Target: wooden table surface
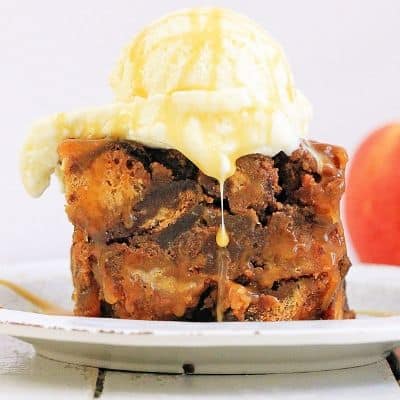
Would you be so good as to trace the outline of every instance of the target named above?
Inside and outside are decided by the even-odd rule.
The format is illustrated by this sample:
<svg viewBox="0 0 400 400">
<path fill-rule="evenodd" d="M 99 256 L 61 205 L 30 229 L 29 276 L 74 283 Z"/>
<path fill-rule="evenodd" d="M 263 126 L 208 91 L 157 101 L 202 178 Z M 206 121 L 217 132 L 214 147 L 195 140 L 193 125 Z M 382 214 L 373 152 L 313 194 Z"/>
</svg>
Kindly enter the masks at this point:
<svg viewBox="0 0 400 400">
<path fill-rule="evenodd" d="M 400 386 L 393 373 L 396 369 L 396 359 L 392 357 L 390 364 L 385 360 L 367 366 L 340 370 L 309 373 L 232 376 L 208 376 L 151 374 L 110 371 L 89 367 L 78 366 L 46 359 L 36 355 L 32 346 L 11 337 L 0 336 L 0 400 L 30 399 L 35 400 L 88 399 L 99 398 L 103 400 L 118 399 L 235 399 L 280 399 L 284 400 L 321 399 L 400 399 Z"/>
</svg>

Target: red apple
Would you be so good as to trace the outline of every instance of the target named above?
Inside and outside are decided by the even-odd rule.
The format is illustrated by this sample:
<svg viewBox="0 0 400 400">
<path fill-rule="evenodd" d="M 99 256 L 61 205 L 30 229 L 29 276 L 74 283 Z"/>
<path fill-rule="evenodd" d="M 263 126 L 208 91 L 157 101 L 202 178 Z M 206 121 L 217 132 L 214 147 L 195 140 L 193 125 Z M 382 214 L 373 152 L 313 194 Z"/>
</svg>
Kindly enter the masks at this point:
<svg viewBox="0 0 400 400">
<path fill-rule="evenodd" d="M 367 137 L 353 156 L 347 180 L 345 211 L 349 231 L 355 249 L 361 261 L 369 263 L 400 265 L 400 123 L 395 123 L 377 130 Z"/>
</svg>

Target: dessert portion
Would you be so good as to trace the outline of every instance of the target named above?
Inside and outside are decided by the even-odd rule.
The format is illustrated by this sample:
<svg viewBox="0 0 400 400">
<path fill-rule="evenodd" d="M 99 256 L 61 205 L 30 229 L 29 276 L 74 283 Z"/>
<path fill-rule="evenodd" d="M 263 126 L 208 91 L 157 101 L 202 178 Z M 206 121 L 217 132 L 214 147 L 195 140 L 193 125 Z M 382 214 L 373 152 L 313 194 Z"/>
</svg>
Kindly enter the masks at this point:
<svg viewBox="0 0 400 400">
<path fill-rule="evenodd" d="M 306 149 L 299 148 L 290 157 L 281 152 L 273 158 L 259 154 L 248 155 L 238 159 L 236 171 L 225 183 L 224 198 L 221 200 L 218 182 L 202 173 L 194 164 L 176 150 L 152 149 L 130 141 L 94 140 L 66 140 L 59 146 L 67 203 L 66 211 L 75 228 L 72 249 L 72 271 L 75 290 L 74 297 L 76 315 L 145 319 L 201 321 L 229 320 L 268 321 L 303 319 L 339 319 L 349 317 L 344 290 L 344 278 L 350 265 L 347 255 L 339 215 L 339 200 L 343 192 L 346 155 L 342 149 L 322 144 L 311 144 L 324 160 L 324 169 L 319 173 L 316 161 Z M 226 249 L 219 248 L 215 239 L 221 219 L 221 201 L 225 204 L 225 221 L 230 240 Z"/>
<path fill-rule="evenodd" d="M 342 148 L 305 140 L 312 108 L 296 89 L 282 49 L 265 31 L 248 19 L 230 11 L 211 8 L 201 8 L 174 13 L 148 26 L 125 48 L 111 79 L 117 102 L 105 106 L 51 116 L 34 124 L 23 149 L 21 168 L 24 185 L 31 195 L 38 196 L 45 190 L 54 171 L 62 179 L 67 202 L 66 211 L 74 227 L 71 261 L 76 315 L 159 320 L 208 321 L 268 321 L 310 319 L 338 319 L 354 317 L 346 305 L 345 276 L 349 267 L 339 210 L 339 202 L 344 189 L 344 172 L 347 156 Z"/>
</svg>

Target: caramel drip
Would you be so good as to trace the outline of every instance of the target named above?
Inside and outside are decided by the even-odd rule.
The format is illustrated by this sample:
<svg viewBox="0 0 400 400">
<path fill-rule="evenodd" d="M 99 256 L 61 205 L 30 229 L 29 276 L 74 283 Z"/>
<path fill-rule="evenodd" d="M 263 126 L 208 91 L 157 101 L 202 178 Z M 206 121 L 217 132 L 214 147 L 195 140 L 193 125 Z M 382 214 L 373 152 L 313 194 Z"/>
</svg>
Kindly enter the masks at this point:
<svg viewBox="0 0 400 400">
<path fill-rule="evenodd" d="M 219 322 L 223 321 L 224 313 L 224 307 L 225 291 L 226 283 L 228 279 L 227 268 L 227 247 L 229 243 L 229 236 L 225 226 L 224 211 L 224 181 L 220 180 L 220 185 L 221 209 L 221 224 L 218 229 L 216 237 L 216 241 L 218 246 L 217 253 L 218 281 L 218 288 L 216 309 L 217 321 Z"/>
<path fill-rule="evenodd" d="M 216 241 L 218 246 L 222 248 L 224 248 L 228 246 L 229 242 L 229 236 L 226 229 L 225 225 L 224 214 L 224 207 L 223 203 L 224 197 L 224 183 L 222 180 L 220 183 L 221 209 L 221 224 L 218 230 L 216 237 Z"/>
<path fill-rule="evenodd" d="M 221 224 L 217 231 L 216 240 L 218 246 L 222 248 L 226 248 L 229 243 L 229 236 L 225 227 L 225 225 L 223 219 L 223 217 L 221 223 Z"/>
<path fill-rule="evenodd" d="M 72 315 L 71 311 L 66 310 L 43 299 L 33 293 L 18 285 L 12 282 L 5 280 L 0 280 L 0 285 L 4 286 L 11 290 L 21 297 L 28 301 L 41 311 L 42 313 L 50 315 Z"/>
<path fill-rule="evenodd" d="M 217 299 L 216 308 L 216 315 L 218 323 L 224 321 L 224 314 L 225 308 L 224 306 L 226 294 L 226 285 L 228 272 L 227 269 L 227 263 L 228 259 L 227 255 L 227 251 L 224 247 L 217 248 L 218 277 Z"/>
</svg>

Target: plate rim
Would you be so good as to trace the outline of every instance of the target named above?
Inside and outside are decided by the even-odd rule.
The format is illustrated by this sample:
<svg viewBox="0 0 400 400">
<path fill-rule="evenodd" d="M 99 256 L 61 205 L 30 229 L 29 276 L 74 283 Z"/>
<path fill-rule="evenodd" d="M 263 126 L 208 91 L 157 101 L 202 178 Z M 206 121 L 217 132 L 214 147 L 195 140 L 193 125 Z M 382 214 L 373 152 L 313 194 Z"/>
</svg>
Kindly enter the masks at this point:
<svg viewBox="0 0 400 400">
<path fill-rule="evenodd" d="M 385 324 L 375 324 L 376 320 L 299 321 L 266 322 L 239 322 L 207 323 L 207 327 L 203 323 L 159 321 L 116 320 L 112 327 L 96 326 L 96 323 L 104 323 L 104 318 L 97 318 L 50 316 L 13 310 L 1 309 L 0 314 L 0 333 L 25 338 L 72 342 L 80 342 L 113 345 L 131 345 L 171 346 L 176 347 L 178 342 L 180 347 L 192 346 L 229 345 L 261 345 L 266 346 L 333 345 L 385 343 L 400 343 L 400 317 L 385 317 Z M 236 329 L 238 324 L 242 326 L 240 330 Z"/>
</svg>

